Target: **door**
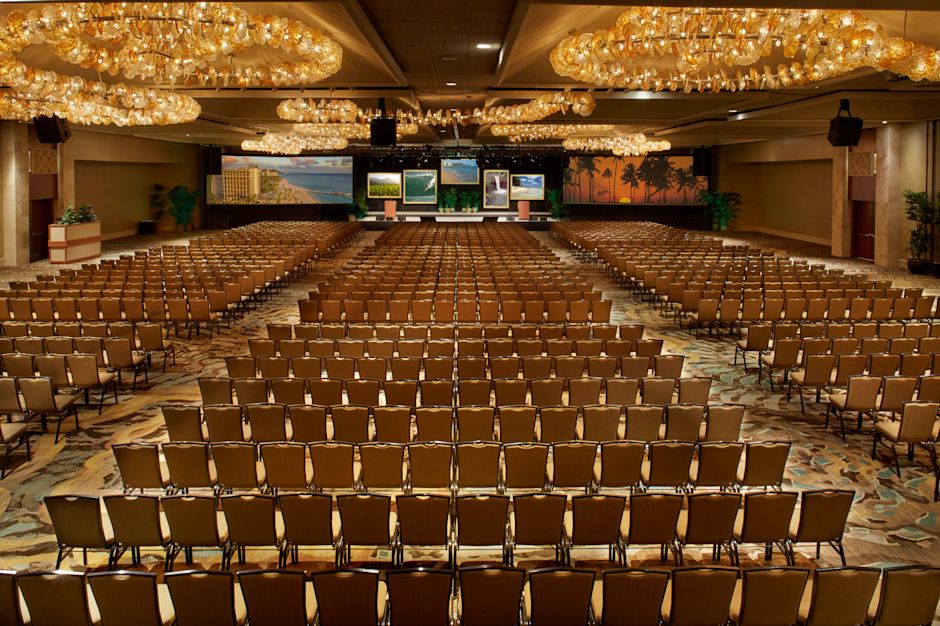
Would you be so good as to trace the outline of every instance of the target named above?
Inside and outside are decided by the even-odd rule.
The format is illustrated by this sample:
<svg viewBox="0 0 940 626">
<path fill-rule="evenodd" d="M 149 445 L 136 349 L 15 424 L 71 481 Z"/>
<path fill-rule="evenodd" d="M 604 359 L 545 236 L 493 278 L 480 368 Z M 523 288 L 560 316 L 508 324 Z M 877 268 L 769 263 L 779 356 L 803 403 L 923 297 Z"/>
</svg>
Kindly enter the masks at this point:
<svg viewBox="0 0 940 626">
<path fill-rule="evenodd" d="M 852 200 L 852 219 L 853 229 L 852 252 L 853 257 L 874 261 L 875 245 L 875 203 L 871 201 Z"/>
<path fill-rule="evenodd" d="M 30 238 L 29 242 L 30 262 L 34 262 L 48 257 L 48 225 L 53 222 L 55 199 L 49 198 L 30 201 Z"/>
</svg>

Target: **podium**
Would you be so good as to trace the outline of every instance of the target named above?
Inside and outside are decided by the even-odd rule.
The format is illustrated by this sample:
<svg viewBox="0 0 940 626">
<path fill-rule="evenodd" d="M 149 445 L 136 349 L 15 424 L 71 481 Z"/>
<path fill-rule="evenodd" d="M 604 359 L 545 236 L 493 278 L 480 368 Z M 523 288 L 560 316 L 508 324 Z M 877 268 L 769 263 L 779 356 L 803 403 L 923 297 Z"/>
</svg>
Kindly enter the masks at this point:
<svg viewBox="0 0 940 626">
<path fill-rule="evenodd" d="M 384 216 L 386 220 L 393 220 L 396 218 L 397 204 L 397 200 L 391 199 L 393 200 L 384 200 Z"/>
<path fill-rule="evenodd" d="M 525 221 L 529 220 L 530 216 L 530 201 L 526 200 L 521 200 L 517 202 L 518 219 L 521 221 Z"/>
</svg>

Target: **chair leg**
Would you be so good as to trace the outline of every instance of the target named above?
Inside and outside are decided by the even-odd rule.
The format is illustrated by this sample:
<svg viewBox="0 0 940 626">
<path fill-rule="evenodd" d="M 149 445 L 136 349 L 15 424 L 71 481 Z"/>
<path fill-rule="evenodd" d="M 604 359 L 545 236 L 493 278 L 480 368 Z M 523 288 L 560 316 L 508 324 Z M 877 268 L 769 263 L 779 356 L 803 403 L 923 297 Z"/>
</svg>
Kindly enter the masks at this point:
<svg viewBox="0 0 940 626">
<path fill-rule="evenodd" d="M 2 468 L 0 468 L 0 479 L 4 478 L 6 474 L 7 470 L 9 457 L 11 452 L 11 445 L 9 442 L 6 444 L 6 448 L 2 464 Z"/>
</svg>

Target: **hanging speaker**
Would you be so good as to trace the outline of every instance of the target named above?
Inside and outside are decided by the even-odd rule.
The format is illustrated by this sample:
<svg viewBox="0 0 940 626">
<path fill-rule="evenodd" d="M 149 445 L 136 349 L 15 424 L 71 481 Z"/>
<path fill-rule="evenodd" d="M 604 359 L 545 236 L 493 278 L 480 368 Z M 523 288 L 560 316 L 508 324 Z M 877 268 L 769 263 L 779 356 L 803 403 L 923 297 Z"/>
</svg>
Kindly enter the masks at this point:
<svg viewBox="0 0 940 626">
<path fill-rule="evenodd" d="M 219 146 L 209 146 L 204 149 L 204 157 L 205 171 L 207 175 L 221 175 L 222 148 Z"/>
<path fill-rule="evenodd" d="M 829 143 L 835 147 L 854 147 L 859 145 L 862 132 L 863 119 L 855 117 L 836 117 L 831 120 L 828 136 Z"/>
<path fill-rule="evenodd" d="M 67 120 L 55 116 L 41 116 L 33 118 L 34 127 L 38 139 L 40 143 L 54 144 L 66 142 L 69 138 L 71 133 Z"/>
<path fill-rule="evenodd" d="M 382 117 L 372 119 L 370 125 L 371 146 L 395 146 L 397 143 L 397 120 L 394 118 L 386 118 Z"/>
<path fill-rule="evenodd" d="M 711 151 L 707 148 L 694 148 L 693 151 L 693 163 L 692 163 L 693 175 L 697 177 L 706 177 L 710 175 L 710 159 Z"/>
</svg>

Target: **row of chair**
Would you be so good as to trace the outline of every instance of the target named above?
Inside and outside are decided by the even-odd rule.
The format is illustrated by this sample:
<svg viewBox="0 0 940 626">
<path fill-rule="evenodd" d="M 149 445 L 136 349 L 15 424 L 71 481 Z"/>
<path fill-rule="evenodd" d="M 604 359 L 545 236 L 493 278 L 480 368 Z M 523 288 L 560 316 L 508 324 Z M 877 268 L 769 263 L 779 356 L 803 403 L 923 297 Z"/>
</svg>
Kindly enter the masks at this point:
<svg viewBox="0 0 940 626">
<path fill-rule="evenodd" d="M 309 442 L 329 439 L 358 442 L 371 440 L 401 443 L 412 441 L 463 441 L 496 440 L 507 443 L 540 441 L 544 443 L 582 439 L 597 441 L 630 440 L 647 442 L 662 439 L 689 441 L 729 441 L 738 440 L 745 413 L 744 405 L 705 405 L 695 404 L 633 405 L 626 407 L 625 416 L 618 405 L 601 405 L 542 407 L 520 405 L 439 407 L 333 405 L 259 403 L 240 405 L 178 405 L 163 405 L 162 410 L 170 441 L 294 441 Z"/>
<path fill-rule="evenodd" d="M 344 404 L 379 406 L 383 399 L 385 406 L 418 406 L 418 391 L 420 391 L 420 406 L 486 406 L 494 403 L 498 406 L 531 405 L 539 407 L 562 406 L 580 407 L 604 403 L 609 405 L 630 406 L 637 404 L 665 405 L 674 403 L 677 388 L 679 404 L 707 405 L 711 383 L 711 378 L 601 378 L 597 377 L 526 379 L 465 379 L 454 382 L 451 378 L 415 380 L 409 378 L 405 380 L 310 378 L 254 378 L 202 377 L 198 379 L 202 401 L 206 404 L 234 404 L 233 388 L 239 405 L 268 403 L 273 392 L 274 401 L 283 404 L 305 404 L 309 393 L 311 403 L 330 406 Z M 417 376 L 417 366 L 413 374 Z"/>
<path fill-rule="evenodd" d="M 449 566 L 457 562 L 459 548 L 499 547 L 503 563 L 511 565 L 518 546 L 553 547 L 556 561 L 570 566 L 572 549 L 607 546 L 609 560 L 626 564 L 628 549 L 656 545 L 664 562 L 671 554 L 679 567 L 688 546 L 710 546 L 714 561 L 726 550 L 732 565 L 740 565 L 740 546 L 759 545 L 769 561 L 776 546 L 792 566 L 796 560 L 796 545 L 816 544 L 817 560 L 823 542 L 834 548 L 845 566 L 842 539 L 855 492 L 829 489 L 798 492 L 729 493 L 600 495 L 526 494 L 513 496 L 481 494 L 457 496 L 453 502 L 448 496 L 427 494 L 393 496 L 372 494 L 322 495 L 313 494 L 281 495 L 165 496 L 47 496 L 44 501 L 53 525 L 59 552 L 56 567 L 75 549 L 81 549 L 86 565 L 88 551 L 107 551 L 109 568 L 115 567 L 129 548 L 135 565 L 140 562 L 142 548 L 164 549 L 167 572 L 182 551 L 190 564 L 194 548 L 221 548 L 223 569 L 229 569 L 233 555 L 244 564 L 247 549 L 275 549 L 279 567 L 287 565 L 288 555 L 296 564 L 300 548 L 327 547 L 335 551 L 335 564 L 350 563 L 354 546 L 389 549 L 393 565 L 403 563 L 405 548 L 441 547 L 447 550 Z"/>
<path fill-rule="evenodd" d="M 455 493 L 468 490 L 538 489 L 621 490 L 669 489 L 673 490 L 779 488 L 782 482 L 791 443 L 782 441 L 748 442 L 611 441 L 600 443 L 592 441 L 556 442 L 552 444 L 438 441 L 403 444 L 379 442 L 357 444 L 338 441 L 252 443 L 237 440 L 217 443 L 186 442 L 114 444 L 113 449 L 125 491 L 159 489 L 172 493 L 202 488 L 219 492 L 230 490 L 298 491 L 349 490 L 391 490 L 436 489 Z"/>
<path fill-rule="evenodd" d="M 418 568 L 384 571 L 350 568 L 309 573 L 295 570 L 253 570 L 237 572 L 191 571 L 169 573 L 159 585 L 156 575 L 142 572 L 102 572 L 84 575 L 70 572 L 0 573 L 0 617 L 10 626 L 21 626 L 25 615 L 37 626 L 70 623 L 93 626 L 96 615 L 104 626 L 128 623 L 237 626 L 261 626 L 291 624 L 410 626 L 414 624 L 484 626 L 495 624 L 565 624 L 571 626 L 662 623 L 677 626 L 726 623 L 739 625 L 772 623 L 808 625 L 846 623 L 876 626 L 930 624 L 940 598 L 940 571 L 933 567 L 907 566 L 883 568 L 842 567 L 811 570 L 797 567 L 768 567 L 739 570 L 723 567 L 682 567 L 668 571 L 644 569 L 609 569 L 598 575 L 591 569 L 545 568 L 529 571 L 508 566 L 472 565 L 453 571 Z"/>
<path fill-rule="evenodd" d="M 643 338 L 644 325 L 640 324 L 622 324 L 617 326 L 598 324 L 585 326 L 581 325 L 464 325 L 454 326 L 398 324 L 302 324 L 270 323 L 265 326 L 269 339 L 277 341 L 295 339 L 371 339 L 388 340 L 411 339 L 507 339 L 568 339 L 574 341 L 593 339 L 605 341 L 619 339 L 636 341 Z"/>
</svg>

